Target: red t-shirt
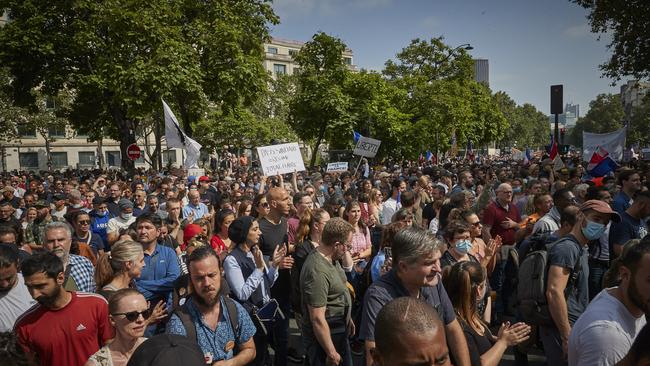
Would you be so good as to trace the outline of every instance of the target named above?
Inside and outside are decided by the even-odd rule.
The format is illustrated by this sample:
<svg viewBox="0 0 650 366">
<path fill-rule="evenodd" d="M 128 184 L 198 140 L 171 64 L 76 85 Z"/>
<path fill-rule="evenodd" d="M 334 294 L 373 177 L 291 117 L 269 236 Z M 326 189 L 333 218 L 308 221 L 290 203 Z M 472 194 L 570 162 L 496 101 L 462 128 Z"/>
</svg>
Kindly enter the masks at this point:
<svg viewBox="0 0 650 366">
<path fill-rule="evenodd" d="M 510 203 L 507 211 L 500 205 L 493 201 L 485 208 L 483 215 L 483 224 L 491 227 L 490 233 L 493 238 L 497 235 L 501 236 L 503 245 L 515 245 L 515 235 L 516 231 L 514 228 L 508 229 L 504 229 L 500 224 L 508 218 L 517 223 L 521 222 L 521 218 L 517 208 L 514 204 Z"/>
<path fill-rule="evenodd" d="M 90 356 L 98 351 L 100 347 L 113 337 L 113 330 L 108 318 L 108 308 L 106 300 L 101 295 L 78 292 L 72 292 L 72 299 L 64 308 L 57 310 L 51 310 L 39 304 L 35 305 L 24 313 L 16 322 L 14 330 L 18 337 L 18 342 L 26 352 L 35 353 L 43 366 L 71 366 L 84 365 Z"/>
</svg>

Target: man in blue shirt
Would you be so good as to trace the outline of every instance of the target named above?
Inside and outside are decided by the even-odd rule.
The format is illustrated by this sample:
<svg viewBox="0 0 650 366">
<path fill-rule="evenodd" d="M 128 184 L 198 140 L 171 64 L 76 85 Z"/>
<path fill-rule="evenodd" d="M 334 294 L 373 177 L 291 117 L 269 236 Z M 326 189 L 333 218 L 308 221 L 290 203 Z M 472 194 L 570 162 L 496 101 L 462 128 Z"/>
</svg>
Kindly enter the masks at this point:
<svg viewBox="0 0 650 366">
<path fill-rule="evenodd" d="M 141 292 L 150 303 L 152 307 L 162 301 L 166 303 L 169 308 L 172 303 L 172 293 L 174 286 L 174 281 L 180 276 L 180 268 L 176 254 L 173 249 L 157 244 L 158 239 L 162 222 L 159 216 L 150 213 L 146 213 L 138 217 L 135 222 L 139 242 L 143 246 L 145 266 L 142 270 L 140 278 L 136 280 L 137 289 Z"/>
<path fill-rule="evenodd" d="M 621 254 L 623 247 L 630 239 L 643 239 L 648 233 L 648 227 L 644 219 L 650 215 L 650 191 L 638 192 L 634 197 L 634 201 L 632 205 L 620 214 L 621 218 L 621 223 L 612 223 L 609 233 L 610 259 L 615 259 Z"/>
<path fill-rule="evenodd" d="M 186 336 L 195 335 L 196 341 L 203 352 L 206 363 L 212 365 L 221 360 L 232 360 L 232 364 L 243 365 L 248 364 L 255 359 L 255 345 L 253 337 L 256 331 L 255 326 L 243 306 L 221 295 L 221 270 L 216 253 L 209 247 L 203 247 L 195 250 L 189 257 L 188 264 L 190 279 L 194 291 L 183 307 L 191 320 L 194 329 L 187 330 L 181 319 L 176 313 L 172 315 L 167 325 L 166 333 Z M 235 318 L 228 312 L 235 308 L 237 313 Z M 237 324 L 233 324 L 233 319 L 237 319 Z M 230 306 L 226 305 L 226 301 L 230 302 Z"/>
<path fill-rule="evenodd" d="M 182 215 L 183 219 L 191 218 L 190 222 L 195 221 L 202 218 L 210 219 L 212 215 L 211 211 L 205 203 L 200 202 L 200 195 L 199 191 L 194 189 L 189 191 L 188 196 L 189 201 L 188 205 L 184 206 L 182 211 Z"/>
<path fill-rule="evenodd" d="M 633 202 L 633 198 L 636 193 L 641 190 L 641 184 L 640 175 L 635 170 L 629 169 L 625 169 L 619 173 L 618 182 L 621 187 L 621 191 L 617 193 L 613 200 L 612 206 L 620 215 L 631 206 Z"/>
</svg>

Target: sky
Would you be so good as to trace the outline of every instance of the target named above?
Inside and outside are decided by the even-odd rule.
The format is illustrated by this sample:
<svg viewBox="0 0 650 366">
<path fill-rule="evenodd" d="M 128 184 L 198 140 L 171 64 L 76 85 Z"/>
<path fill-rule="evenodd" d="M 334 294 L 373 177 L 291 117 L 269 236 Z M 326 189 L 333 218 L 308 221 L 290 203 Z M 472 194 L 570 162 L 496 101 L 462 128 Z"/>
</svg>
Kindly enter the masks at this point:
<svg viewBox="0 0 650 366">
<path fill-rule="evenodd" d="M 589 102 L 601 93 L 619 93 L 619 86 L 611 86 L 612 80 L 602 77 L 598 66 L 609 58 L 607 34 L 598 41 L 598 35 L 590 33 L 586 10 L 567 0 L 329 0 L 274 0 L 273 7 L 281 23 L 270 28 L 273 37 L 302 41 L 308 41 L 315 32 L 322 31 L 340 38 L 353 51 L 355 64 L 360 68 L 381 71 L 386 60 L 391 59 L 414 38 L 429 38 L 443 36 L 447 44 L 453 47 L 469 42 L 474 49 L 469 52 L 473 58 L 485 58 L 489 60 L 490 86 L 493 91 L 503 90 L 519 104 L 530 103 L 546 114 L 550 114 L 550 85 L 564 84 L 564 103 L 579 104 L 581 117 L 587 112 Z"/>
</svg>

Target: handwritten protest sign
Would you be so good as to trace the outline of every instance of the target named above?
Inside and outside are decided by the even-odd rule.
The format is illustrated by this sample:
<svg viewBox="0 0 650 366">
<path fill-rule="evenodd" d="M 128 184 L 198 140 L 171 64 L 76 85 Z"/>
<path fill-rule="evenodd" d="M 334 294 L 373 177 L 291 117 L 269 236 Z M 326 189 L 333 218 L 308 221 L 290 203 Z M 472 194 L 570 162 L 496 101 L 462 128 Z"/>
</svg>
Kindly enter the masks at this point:
<svg viewBox="0 0 650 366">
<path fill-rule="evenodd" d="M 325 170 L 329 173 L 333 173 L 344 172 L 348 170 L 348 162 L 335 162 L 333 163 L 328 163 L 327 170 Z"/>
<path fill-rule="evenodd" d="M 375 157 L 378 151 L 381 142 L 382 141 L 362 136 L 359 139 L 353 152 L 353 154 L 366 157 L 371 158 Z"/>
<path fill-rule="evenodd" d="M 274 145 L 262 147 L 256 147 L 264 175 L 268 176 L 280 174 L 292 173 L 295 171 L 304 171 L 305 167 L 298 143 L 288 143 L 286 144 Z"/>
</svg>

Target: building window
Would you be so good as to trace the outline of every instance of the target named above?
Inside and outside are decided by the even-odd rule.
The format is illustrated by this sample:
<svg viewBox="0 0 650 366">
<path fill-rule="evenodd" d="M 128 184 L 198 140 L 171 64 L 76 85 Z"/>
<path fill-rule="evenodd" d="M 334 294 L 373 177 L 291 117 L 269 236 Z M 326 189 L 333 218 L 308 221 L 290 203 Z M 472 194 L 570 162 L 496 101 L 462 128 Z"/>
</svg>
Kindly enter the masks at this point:
<svg viewBox="0 0 650 366">
<path fill-rule="evenodd" d="M 120 151 L 106 151 L 106 162 L 107 166 L 112 167 L 117 167 L 121 166 L 121 158 Z"/>
<path fill-rule="evenodd" d="M 39 167 L 38 160 L 38 153 L 36 152 L 30 152 L 22 153 L 23 152 L 19 153 L 19 163 L 21 168 L 32 168 L 36 169 Z"/>
<path fill-rule="evenodd" d="M 18 134 L 23 138 L 35 138 L 36 136 L 36 131 L 35 127 L 24 124 L 19 124 L 18 127 Z"/>
<path fill-rule="evenodd" d="M 273 66 L 274 70 L 274 74 L 277 76 L 286 74 L 286 65 L 280 64 L 274 64 Z"/>
<path fill-rule="evenodd" d="M 176 157 L 176 150 L 168 150 L 163 152 L 163 165 L 167 166 L 169 164 L 174 164 L 177 162 Z"/>
<path fill-rule="evenodd" d="M 79 152 L 78 154 L 79 166 L 86 167 L 91 167 L 95 165 L 95 153 L 93 152 Z"/>
<path fill-rule="evenodd" d="M 299 51 L 298 50 L 290 49 L 289 48 L 289 52 L 288 50 L 290 56 L 294 57 L 298 55 Z"/>
<path fill-rule="evenodd" d="M 66 137 L 66 133 L 65 126 L 53 126 L 48 129 L 48 135 L 51 137 L 57 137 L 64 138 Z"/>
<path fill-rule="evenodd" d="M 278 48 L 276 47 L 268 47 L 267 52 L 271 54 L 278 54 Z"/>
<path fill-rule="evenodd" d="M 68 166 L 68 161 L 67 152 L 50 152 L 52 167 L 57 168 L 63 168 Z"/>
<path fill-rule="evenodd" d="M 343 60 L 344 58 L 344 63 L 347 65 L 352 65 L 352 58 L 350 57 L 344 57 Z"/>
</svg>

